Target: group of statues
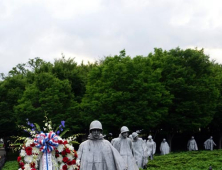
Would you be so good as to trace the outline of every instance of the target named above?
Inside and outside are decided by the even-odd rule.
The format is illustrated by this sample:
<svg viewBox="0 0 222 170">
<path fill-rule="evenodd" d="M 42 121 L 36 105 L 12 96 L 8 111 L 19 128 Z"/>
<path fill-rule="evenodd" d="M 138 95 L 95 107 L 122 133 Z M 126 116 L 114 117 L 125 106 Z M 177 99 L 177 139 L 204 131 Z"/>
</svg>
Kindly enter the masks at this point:
<svg viewBox="0 0 222 170">
<path fill-rule="evenodd" d="M 132 139 L 128 138 L 129 129 L 124 125 L 120 130 L 119 137 L 113 139 L 110 144 L 109 140 L 105 140 L 102 134 L 102 130 L 103 130 L 101 122 L 96 120 L 91 123 L 89 129 L 90 132 L 87 140 L 81 143 L 78 150 L 78 155 L 77 164 L 80 165 L 80 170 L 139 170 L 139 168 L 145 168 L 148 162 L 148 157 L 150 156 L 152 160 L 155 153 L 156 147 L 156 143 L 152 140 L 152 136 L 148 136 L 147 143 L 142 139 L 138 137 L 138 133 L 134 132 L 132 134 Z M 167 152 L 167 151 L 163 149 L 163 152 Z"/>
<path fill-rule="evenodd" d="M 193 136 L 192 136 L 190 140 L 188 142 L 187 147 L 189 151 L 193 151 L 198 150 L 198 147 L 196 141 Z M 213 147 L 216 146 L 216 145 L 213 140 L 213 137 L 212 136 L 204 142 L 204 146 L 206 150 L 213 150 Z"/>
<path fill-rule="evenodd" d="M 150 134 L 147 141 L 142 139 L 138 137 L 138 133 L 133 132 L 128 139 L 129 129 L 124 125 L 120 130 L 119 137 L 112 139 L 111 143 L 107 140 L 105 140 L 102 134 L 103 129 L 100 121 L 96 120 L 91 122 L 89 129 L 88 139 L 80 144 L 78 151 L 78 158 L 76 161 L 77 165 L 80 165 L 80 170 L 139 170 L 139 168 L 146 168 L 148 161 L 148 157 L 152 160 L 154 155 L 156 151 L 156 144 L 153 140 Z M 170 152 L 170 148 L 165 138 L 160 145 L 160 150 L 162 155 L 168 154 Z M 188 142 L 188 150 L 198 150 L 196 142 L 193 136 Z M 213 150 L 213 145 L 217 145 L 213 142 L 212 137 L 203 143 L 207 149 Z"/>
</svg>

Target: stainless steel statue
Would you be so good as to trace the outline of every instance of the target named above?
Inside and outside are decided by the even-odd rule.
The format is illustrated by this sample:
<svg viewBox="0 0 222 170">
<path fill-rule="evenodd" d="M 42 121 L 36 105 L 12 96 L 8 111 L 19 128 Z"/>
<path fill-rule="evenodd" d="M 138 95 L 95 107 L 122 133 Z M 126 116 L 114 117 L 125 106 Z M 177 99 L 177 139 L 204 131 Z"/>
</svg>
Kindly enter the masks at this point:
<svg viewBox="0 0 222 170">
<path fill-rule="evenodd" d="M 189 151 L 193 151 L 198 150 L 198 147 L 196 142 L 193 136 L 192 136 L 190 140 L 188 142 L 187 147 Z"/>
<path fill-rule="evenodd" d="M 164 138 L 162 142 L 161 143 L 160 147 L 161 155 L 164 155 L 169 154 L 170 150 L 170 148 L 165 138 Z"/>
<path fill-rule="evenodd" d="M 99 121 L 95 120 L 95 121 L 91 122 L 89 130 L 90 130 L 90 133 L 87 140 L 86 141 L 81 143 L 78 150 L 78 157 L 77 164 L 80 164 L 80 170 L 125 170 L 127 169 L 126 164 L 117 150 L 111 145 L 109 141 L 105 140 L 101 134 L 103 129 L 102 130 L 102 125 Z"/>
<path fill-rule="evenodd" d="M 126 163 L 127 165 L 127 170 L 139 170 L 139 169 L 136 164 L 136 162 L 133 156 L 132 141 L 132 140 L 128 138 L 128 134 L 129 130 L 126 126 L 124 126 L 121 128 L 121 132 L 118 138 L 113 139 L 111 142 L 112 144 L 117 150 L 120 154 Z"/>
<path fill-rule="evenodd" d="M 213 140 L 213 137 L 212 136 L 204 142 L 204 146 L 206 150 L 213 150 L 213 146 L 217 146 L 216 145 Z"/>
<path fill-rule="evenodd" d="M 148 152 L 148 156 L 149 156 L 152 161 L 154 156 L 154 155 L 156 151 L 156 144 L 153 140 L 151 135 L 148 136 L 147 144 Z"/>
<path fill-rule="evenodd" d="M 148 153 L 146 143 L 142 140 L 144 139 L 139 138 L 137 133 L 133 131 L 132 136 L 133 139 L 132 144 L 134 155 L 135 160 L 136 158 L 136 162 L 139 168 L 143 168 L 145 169 L 147 165 L 148 161 Z"/>
</svg>

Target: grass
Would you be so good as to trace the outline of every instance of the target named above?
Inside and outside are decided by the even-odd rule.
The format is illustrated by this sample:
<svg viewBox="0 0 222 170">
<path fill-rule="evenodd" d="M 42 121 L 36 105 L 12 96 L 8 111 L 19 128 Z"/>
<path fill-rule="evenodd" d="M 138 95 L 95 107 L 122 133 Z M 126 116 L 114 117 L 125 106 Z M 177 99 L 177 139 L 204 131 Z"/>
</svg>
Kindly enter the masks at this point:
<svg viewBox="0 0 222 170">
<path fill-rule="evenodd" d="M 208 170 L 210 166 L 212 166 L 213 170 L 222 170 L 222 150 L 216 150 L 212 151 L 190 151 L 185 152 L 173 153 L 166 155 L 159 156 L 155 156 L 153 161 L 149 161 L 147 170 Z"/>
<path fill-rule="evenodd" d="M 12 152 L 12 150 L 10 150 L 7 155 L 6 157 L 6 161 L 4 167 L 3 166 L 2 170 L 18 170 L 18 165 L 17 158 L 19 154 L 18 152 Z"/>
<path fill-rule="evenodd" d="M 18 162 L 16 161 L 7 161 L 2 169 L 3 170 L 18 170 Z"/>
<path fill-rule="evenodd" d="M 171 153 L 167 155 L 159 156 L 155 156 L 153 161 L 149 161 L 147 170 L 208 170 L 210 165 L 212 166 L 213 170 L 222 170 L 222 150 L 216 150 L 212 151 L 199 151 L 185 152 Z M 2 170 L 17 170 L 18 168 L 18 164 L 16 160 L 17 160 L 18 153 L 15 153 L 9 152 L 7 161 L 4 166 Z"/>
</svg>

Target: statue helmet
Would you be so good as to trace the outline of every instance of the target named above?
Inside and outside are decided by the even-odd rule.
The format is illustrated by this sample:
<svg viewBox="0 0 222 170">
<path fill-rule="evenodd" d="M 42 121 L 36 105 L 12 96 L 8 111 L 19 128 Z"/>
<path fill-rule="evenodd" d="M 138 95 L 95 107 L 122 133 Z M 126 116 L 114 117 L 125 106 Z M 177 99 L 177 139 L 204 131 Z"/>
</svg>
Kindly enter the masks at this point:
<svg viewBox="0 0 222 170">
<path fill-rule="evenodd" d="M 103 130 L 102 127 L 102 125 L 100 121 L 96 120 L 95 120 L 91 122 L 89 129 L 91 131 L 93 129 L 98 129 Z"/>
<path fill-rule="evenodd" d="M 132 133 L 132 138 L 134 138 L 138 136 L 139 135 L 135 132 Z"/>
<path fill-rule="evenodd" d="M 128 127 L 124 126 L 121 128 L 121 134 L 125 132 L 129 132 L 129 131 Z"/>
<path fill-rule="evenodd" d="M 149 134 L 148 139 L 152 139 L 152 136 L 150 135 Z"/>
</svg>

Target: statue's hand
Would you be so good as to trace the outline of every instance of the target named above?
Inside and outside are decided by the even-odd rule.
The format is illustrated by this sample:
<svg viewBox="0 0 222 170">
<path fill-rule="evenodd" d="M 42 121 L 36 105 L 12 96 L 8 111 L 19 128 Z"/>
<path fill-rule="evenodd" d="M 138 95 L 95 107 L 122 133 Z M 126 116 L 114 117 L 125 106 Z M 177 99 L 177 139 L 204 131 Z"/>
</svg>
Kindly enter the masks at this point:
<svg viewBox="0 0 222 170">
<path fill-rule="evenodd" d="M 76 161 L 76 165 L 79 166 L 80 166 L 80 160 L 78 158 Z"/>
</svg>

